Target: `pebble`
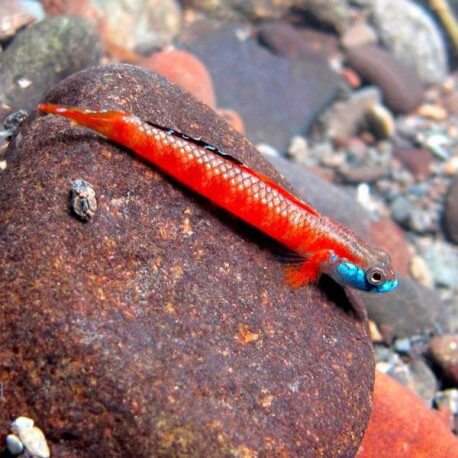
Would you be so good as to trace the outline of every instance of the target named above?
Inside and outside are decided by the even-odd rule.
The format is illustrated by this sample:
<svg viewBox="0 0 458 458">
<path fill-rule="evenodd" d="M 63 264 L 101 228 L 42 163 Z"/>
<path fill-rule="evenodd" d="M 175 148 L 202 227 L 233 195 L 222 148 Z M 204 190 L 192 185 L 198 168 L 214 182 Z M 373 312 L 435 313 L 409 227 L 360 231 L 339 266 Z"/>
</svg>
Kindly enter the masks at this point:
<svg viewBox="0 0 458 458">
<path fill-rule="evenodd" d="M 448 379 L 454 383 L 454 385 L 458 384 L 458 335 L 452 334 L 434 337 L 429 344 L 431 360 L 439 367 L 443 375 Z"/>
<path fill-rule="evenodd" d="M 15 435 L 13 434 L 9 434 L 6 438 L 6 442 L 7 448 L 10 454 L 14 456 L 22 454 L 24 450 L 24 446 L 20 439 Z"/>
<path fill-rule="evenodd" d="M 427 263 L 430 269 L 436 285 L 458 290 L 458 248 L 445 241 L 439 240 L 430 241 L 429 239 L 420 240 L 416 239 L 416 246 Z"/>
<path fill-rule="evenodd" d="M 451 176 L 456 175 L 458 174 L 458 156 L 454 156 L 448 160 L 443 164 L 443 170 L 444 174 Z"/>
<path fill-rule="evenodd" d="M 43 433 L 38 427 L 34 426 L 34 422 L 32 419 L 25 417 L 18 417 L 11 425 L 11 429 L 19 438 L 25 449 L 32 457 L 39 458 L 50 458 L 50 451 L 47 442 Z"/>
<path fill-rule="evenodd" d="M 410 261 L 410 272 L 412 277 L 421 284 L 429 288 L 433 288 L 434 284 L 434 278 L 430 268 L 428 264 L 423 257 L 417 255 L 413 255 Z"/>
<path fill-rule="evenodd" d="M 297 162 L 301 163 L 305 163 L 307 158 L 309 154 L 309 148 L 308 143 L 306 138 L 302 136 L 293 136 L 291 140 L 290 145 L 288 149 L 288 154 L 291 158 Z"/>
<path fill-rule="evenodd" d="M 448 73 L 447 51 L 443 36 L 428 12 L 411 0 L 377 0 L 372 3 L 372 17 L 373 24 L 383 45 L 393 53 L 403 63 L 412 66 L 423 81 L 428 84 L 438 84 L 442 82 Z"/>
<path fill-rule="evenodd" d="M 435 104 L 422 104 L 417 110 L 417 115 L 425 117 L 437 121 L 443 121 L 447 119 L 448 114 L 446 110 L 442 106 Z"/>
<path fill-rule="evenodd" d="M 407 113 L 415 109 L 421 104 L 423 97 L 423 85 L 415 71 L 408 67 L 394 56 L 379 47 L 372 45 L 365 45 L 354 47 L 347 50 L 347 55 L 348 65 L 352 68 L 368 82 L 377 86 L 383 91 L 383 101 L 385 105 L 396 113 Z"/>
<path fill-rule="evenodd" d="M 370 108 L 367 114 L 367 119 L 372 132 L 380 139 L 388 139 L 394 136 L 396 130 L 396 126 L 394 118 L 390 110 L 389 110 L 384 106 L 380 104 L 376 104 Z"/>
<path fill-rule="evenodd" d="M 458 389 L 454 388 L 438 391 L 435 396 L 434 399 L 435 404 L 440 408 L 444 407 L 449 408 L 454 415 L 458 415 Z"/>
</svg>

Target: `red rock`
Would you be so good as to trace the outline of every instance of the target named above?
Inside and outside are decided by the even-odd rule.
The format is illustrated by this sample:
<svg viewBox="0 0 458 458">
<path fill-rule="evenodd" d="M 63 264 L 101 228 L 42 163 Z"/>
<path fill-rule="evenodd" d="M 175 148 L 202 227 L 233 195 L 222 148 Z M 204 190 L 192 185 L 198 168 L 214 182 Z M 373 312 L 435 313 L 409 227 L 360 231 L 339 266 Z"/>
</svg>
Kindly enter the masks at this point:
<svg viewBox="0 0 458 458">
<path fill-rule="evenodd" d="M 410 270 L 409 266 L 411 256 L 404 233 L 390 218 L 385 218 L 371 223 L 370 230 L 371 240 L 374 244 L 374 245 L 384 249 L 390 254 L 395 269 L 397 273 L 406 276 L 410 275 Z"/>
<path fill-rule="evenodd" d="M 370 422 L 357 455 L 357 458 L 432 458 L 450 458 L 458 456 L 458 440 L 447 428 L 437 414 L 426 407 L 422 400 L 396 381 L 384 374 L 376 372 L 373 403 L 373 410 Z"/>
<path fill-rule="evenodd" d="M 452 182 L 447 196 L 445 208 L 444 213 L 444 223 L 448 237 L 455 243 L 458 243 L 458 177 L 455 177 Z"/>
<path fill-rule="evenodd" d="M 200 101 L 213 108 L 216 106 L 215 96 L 211 77 L 206 67 L 199 59 L 189 52 L 178 50 L 170 50 L 153 54 L 151 57 L 143 62 L 143 67 L 154 71 L 165 77 L 193 95 Z"/>
<path fill-rule="evenodd" d="M 415 148 L 397 147 L 395 146 L 393 150 L 393 156 L 399 160 L 417 179 L 421 180 L 427 178 L 430 173 L 430 167 L 433 161 L 432 155 L 428 150 L 421 148 Z"/>
<path fill-rule="evenodd" d="M 246 133 L 244 125 L 243 120 L 239 114 L 235 111 L 229 109 L 219 108 L 216 110 L 218 114 L 220 116 L 230 125 L 237 131 L 242 134 Z"/>
<path fill-rule="evenodd" d="M 442 371 L 444 376 L 456 385 L 458 382 L 458 335 L 445 335 L 441 336 L 435 337 L 430 341 L 430 353 L 433 360 Z"/>
<path fill-rule="evenodd" d="M 423 85 L 417 73 L 412 69 L 404 64 L 391 54 L 376 46 L 368 45 L 350 48 L 347 52 L 348 65 L 354 69 L 363 79 L 378 86 L 382 89 L 385 103 L 391 110 L 401 113 L 407 113 L 415 109 L 421 104 L 423 97 Z"/>
</svg>

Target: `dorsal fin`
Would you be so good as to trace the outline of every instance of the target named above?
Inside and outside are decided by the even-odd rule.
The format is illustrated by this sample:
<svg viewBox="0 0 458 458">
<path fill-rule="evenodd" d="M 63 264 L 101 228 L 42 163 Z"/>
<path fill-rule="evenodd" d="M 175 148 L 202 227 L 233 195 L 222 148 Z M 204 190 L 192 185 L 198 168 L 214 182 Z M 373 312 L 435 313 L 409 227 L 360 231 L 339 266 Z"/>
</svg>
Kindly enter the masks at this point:
<svg viewBox="0 0 458 458">
<path fill-rule="evenodd" d="M 155 123 L 148 121 L 144 121 L 148 124 L 156 128 L 166 132 L 170 135 L 172 135 L 197 145 L 223 157 L 239 165 L 244 165 L 241 161 L 228 153 L 212 145 L 205 141 L 200 137 L 195 137 L 185 134 L 174 129 L 168 128 Z"/>
</svg>

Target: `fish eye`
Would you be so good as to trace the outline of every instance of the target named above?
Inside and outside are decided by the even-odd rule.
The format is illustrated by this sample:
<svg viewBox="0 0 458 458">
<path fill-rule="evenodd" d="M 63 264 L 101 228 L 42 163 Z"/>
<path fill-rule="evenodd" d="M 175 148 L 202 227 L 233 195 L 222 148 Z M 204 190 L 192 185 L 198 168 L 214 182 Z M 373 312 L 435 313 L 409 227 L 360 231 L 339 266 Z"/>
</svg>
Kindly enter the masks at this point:
<svg viewBox="0 0 458 458">
<path fill-rule="evenodd" d="M 385 281 L 385 274 L 383 270 L 380 268 L 376 267 L 368 270 L 366 274 L 366 278 L 369 283 L 374 286 L 377 286 L 381 284 Z"/>
</svg>

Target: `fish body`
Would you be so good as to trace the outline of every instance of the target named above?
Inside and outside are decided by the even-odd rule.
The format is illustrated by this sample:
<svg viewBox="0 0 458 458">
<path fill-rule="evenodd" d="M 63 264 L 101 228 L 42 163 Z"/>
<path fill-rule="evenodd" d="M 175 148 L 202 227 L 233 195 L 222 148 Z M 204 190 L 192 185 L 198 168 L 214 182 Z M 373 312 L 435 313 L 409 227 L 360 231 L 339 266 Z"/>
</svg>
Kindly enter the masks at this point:
<svg viewBox="0 0 458 458">
<path fill-rule="evenodd" d="M 390 291 L 398 285 L 389 256 L 385 251 L 370 246 L 349 229 L 319 212 L 307 203 L 299 199 L 272 180 L 242 163 L 233 157 L 195 137 L 191 137 L 170 129 L 146 122 L 134 115 L 124 112 L 60 106 L 51 104 L 40 104 L 39 111 L 64 116 L 103 135 L 110 140 L 128 148 L 166 174 L 274 239 L 301 257 L 301 262 L 287 266 L 285 278 L 288 284 L 297 287 L 316 281 L 322 273 L 326 273 L 340 283 L 366 291 L 379 292 Z"/>
</svg>

